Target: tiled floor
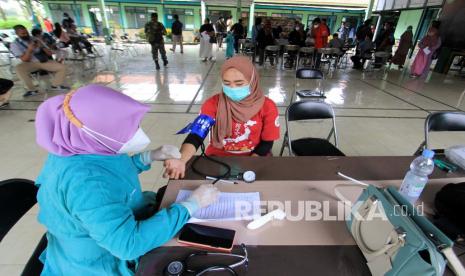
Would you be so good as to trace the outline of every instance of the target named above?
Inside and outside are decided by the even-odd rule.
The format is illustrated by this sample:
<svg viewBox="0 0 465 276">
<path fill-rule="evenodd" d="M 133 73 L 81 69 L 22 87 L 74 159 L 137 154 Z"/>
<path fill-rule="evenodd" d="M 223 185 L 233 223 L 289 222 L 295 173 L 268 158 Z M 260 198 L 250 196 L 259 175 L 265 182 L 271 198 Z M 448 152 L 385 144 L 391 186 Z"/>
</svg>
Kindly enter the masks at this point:
<svg viewBox="0 0 465 276">
<path fill-rule="evenodd" d="M 425 117 L 431 112 L 442 110 L 465 110 L 465 79 L 452 73 L 448 75 L 431 74 L 427 79 L 410 79 L 407 71 L 389 70 L 385 76 L 378 73 L 362 73 L 347 69 L 337 71 L 327 77 L 324 84 L 328 102 L 335 108 L 341 150 L 347 155 L 412 155 L 423 138 L 423 126 Z M 215 51 L 217 58 L 215 62 L 201 62 L 197 56 L 199 46 L 186 46 L 184 55 L 168 53 L 169 66 L 156 72 L 147 46 L 137 46 L 138 56 L 132 57 L 118 53 L 110 53 L 102 47 L 105 56 L 91 61 L 70 63 L 70 70 L 67 83 L 74 87 L 89 83 L 99 83 L 117 89 L 130 96 L 151 105 L 152 109 L 143 122 L 143 128 L 151 138 L 153 147 L 167 143 L 180 145 L 184 137 L 173 135 L 197 115 L 202 102 L 220 89 L 219 69 L 224 59 L 224 51 Z M 41 168 L 46 153 L 35 144 L 34 118 L 36 108 L 43 100 L 57 93 L 45 93 L 25 99 L 21 96 L 24 89 L 15 76 L 10 74 L 7 67 L 0 67 L 0 76 L 15 79 L 14 93 L 9 110 L 0 110 L 0 179 L 21 178 L 35 179 Z M 0 275 L 18 275 L 44 230 L 35 220 L 36 208 L 28 213 L 0 244 Z M 259 69 L 262 87 L 266 94 L 276 102 L 282 115 L 290 102 L 294 89 L 293 71 L 277 69 L 268 66 Z M 162 177 L 162 164 L 155 164 L 152 170 L 141 175 L 143 189 L 155 189 L 167 182 Z M 432 136 L 433 146 L 438 147 L 464 143 L 465 134 L 440 133 Z M 325 136 L 328 129 L 323 122 L 299 124 L 295 136 L 306 134 Z M 273 153 L 277 155 L 281 146 L 282 139 L 274 144 Z M 317 83 L 304 83 L 314 87 Z M 42 87 L 48 85 L 42 81 Z M 281 116 L 282 127 L 284 121 Z"/>
</svg>

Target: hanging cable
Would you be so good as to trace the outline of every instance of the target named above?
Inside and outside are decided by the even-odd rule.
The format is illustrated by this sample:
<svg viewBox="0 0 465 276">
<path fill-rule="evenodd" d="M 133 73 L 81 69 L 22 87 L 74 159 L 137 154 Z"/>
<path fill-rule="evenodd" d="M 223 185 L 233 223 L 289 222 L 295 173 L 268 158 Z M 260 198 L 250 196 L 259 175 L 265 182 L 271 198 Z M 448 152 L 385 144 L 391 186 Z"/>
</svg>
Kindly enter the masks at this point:
<svg viewBox="0 0 465 276">
<path fill-rule="evenodd" d="M 198 174 L 205 177 L 210 176 L 214 178 L 216 178 L 216 180 L 214 180 L 213 184 L 215 184 L 220 180 L 229 178 L 231 173 L 231 166 L 226 163 L 215 159 L 205 154 L 205 146 L 203 142 L 200 146 L 201 148 L 201 155 L 195 157 L 195 158 L 191 165 L 192 170 L 197 174 Z M 195 167 L 197 163 L 202 157 L 225 168 L 226 168 L 226 173 L 217 175 L 213 175 L 205 173 Z"/>
</svg>

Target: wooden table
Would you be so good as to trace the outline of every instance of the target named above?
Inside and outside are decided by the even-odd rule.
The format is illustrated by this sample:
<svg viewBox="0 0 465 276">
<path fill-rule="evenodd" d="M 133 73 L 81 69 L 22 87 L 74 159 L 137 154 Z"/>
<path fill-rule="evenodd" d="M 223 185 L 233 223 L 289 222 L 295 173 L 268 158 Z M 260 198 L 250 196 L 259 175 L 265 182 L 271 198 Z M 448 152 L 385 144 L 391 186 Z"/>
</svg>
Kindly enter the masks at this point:
<svg viewBox="0 0 465 276">
<path fill-rule="evenodd" d="M 286 221 L 274 221 L 255 231 L 246 229 L 247 221 L 210 222 L 205 224 L 234 229 L 237 231 L 236 244 L 246 243 L 249 254 L 248 275 L 299 275 L 303 274 L 324 275 L 370 275 L 363 256 L 354 242 L 343 221 L 310 221 L 304 220 Z M 414 156 L 407 157 L 269 157 L 261 158 L 243 157 L 221 158 L 232 166 L 233 173 L 251 170 L 257 174 L 257 181 L 251 184 L 241 183 L 237 185 L 223 184 L 218 186 L 221 191 L 234 192 L 259 191 L 262 200 L 290 200 L 293 207 L 300 201 L 307 200 L 336 202 L 332 189 L 335 184 L 347 182 L 335 174 L 339 171 L 355 178 L 379 185 L 399 185 Z M 138 269 L 137 275 L 163 275 L 163 270 L 172 260 L 182 260 L 190 253 L 198 250 L 180 246 L 174 239 L 163 247 L 155 249 L 142 257 Z M 436 169 L 422 196 L 425 205 L 431 206 L 436 192 L 446 183 L 463 181 L 465 175 L 464 171 L 448 174 Z M 174 202 L 179 189 L 192 189 L 205 182 L 202 177 L 189 170 L 184 181 L 170 181 L 161 206 L 165 207 Z M 217 174 L 222 168 L 203 159 L 196 164 L 203 171 Z M 347 191 L 349 199 L 356 199 L 361 191 L 354 188 Z M 246 274 L 243 267 L 236 271 L 240 274 Z M 204 258 L 200 262 L 203 266 L 208 259 Z M 228 261 L 215 259 L 214 262 Z M 241 251 L 236 246 L 234 252 Z"/>
</svg>

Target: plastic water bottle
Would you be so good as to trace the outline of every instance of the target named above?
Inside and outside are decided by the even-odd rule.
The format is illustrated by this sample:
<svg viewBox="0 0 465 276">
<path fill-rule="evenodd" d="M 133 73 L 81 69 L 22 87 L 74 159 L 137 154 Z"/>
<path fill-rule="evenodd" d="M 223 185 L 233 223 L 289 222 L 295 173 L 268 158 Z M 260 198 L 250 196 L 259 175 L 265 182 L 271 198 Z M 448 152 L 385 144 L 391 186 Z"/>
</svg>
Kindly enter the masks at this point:
<svg viewBox="0 0 465 276">
<path fill-rule="evenodd" d="M 428 181 L 428 176 L 433 172 L 434 166 L 433 158 L 435 153 L 431 150 L 425 149 L 422 154 L 422 155 L 413 160 L 410 166 L 410 170 L 406 173 L 399 191 L 410 203 L 414 204 L 419 197 Z"/>
</svg>

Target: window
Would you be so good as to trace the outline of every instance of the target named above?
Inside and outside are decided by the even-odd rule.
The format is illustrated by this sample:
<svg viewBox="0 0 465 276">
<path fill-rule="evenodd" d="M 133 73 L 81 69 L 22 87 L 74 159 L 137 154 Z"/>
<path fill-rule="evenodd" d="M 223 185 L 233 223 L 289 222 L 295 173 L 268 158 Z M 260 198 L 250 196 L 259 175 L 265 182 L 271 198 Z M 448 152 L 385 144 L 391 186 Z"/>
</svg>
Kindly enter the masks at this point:
<svg viewBox="0 0 465 276">
<path fill-rule="evenodd" d="M 307 27 L 311 28 L 310 27 L 312 26 L 312 21 L 317 17 L 321 19 L 321 20 L 326 19 L 326 23 L 329 29 L 331 34 L 334 32 L 335 32 L 341 27 L 335 25 L 336 23 L 337 16 L 333 15 L 309 15 L 307 22 Z"/>
<path fill-rule="evenodd" d="M 119 7 L 111 6 L 106 6 L 105 9 L 107 14 L 108 24 L 113 27 L 121 28 L 122 24 L 121 20 Z M 100 10 L 100 7 L 96 6 L 90 6 L 89 11 L 95 14 L 97 20 L 101 22 L 102 22 Z"/>
<path fill-rule="evenodd" d="M 85 26 L 84 25 L 83 14 L 82 12 L 81 5 L 67 4 L 54 4 L 50 3 L 49 5 L 50 15 L 54 23 L 57 22 L 61 24 L 61 23 L 63 19 L 63 13 L 67 13 L 74 19 L 76 26 L 81 27 Z"/>
<path fill-rule="evenodd" d="M 171 28 L 172 24 L 174 21 L 173 15 L 176 14 L 178 15 L 179 19 L 183 24 L 184 31 L 185 30 L 194 30 L 194 10 L 188 9 L 174 9 L 166 8 L 164 14 L 165 12 L 165 18 L 166 28 Z"/>
<path fill-rule="evenodd" d="M 301 14 L 297 14 L 281 13 L 272 13 L 271 17 L 274 18 L 286 18 L 290 19 L 301 20 L 303 15 Z"/>
<path fill-rule="evenodd" d="M 145 25 L 150 19 L 151 14 L 157 12 L 157 8 L 137 7 L 125 7 L 126 20 L 128 27 L 128 28 L 135 29 L 143 28 Z"/>
<path fill-rule="evenodd" d="M 214 24 L 219 20 L 220 16 L 221 17 L 225 18 L 225 22 L 228 17 L 232 15 L 231 12 L 232 11 L 222 10 L 208 10 L 208 17 L 213 25 Z"/>
</svg>

